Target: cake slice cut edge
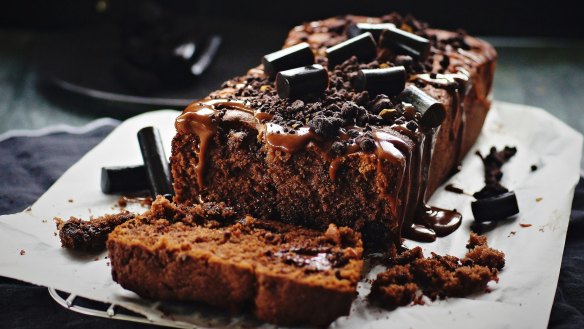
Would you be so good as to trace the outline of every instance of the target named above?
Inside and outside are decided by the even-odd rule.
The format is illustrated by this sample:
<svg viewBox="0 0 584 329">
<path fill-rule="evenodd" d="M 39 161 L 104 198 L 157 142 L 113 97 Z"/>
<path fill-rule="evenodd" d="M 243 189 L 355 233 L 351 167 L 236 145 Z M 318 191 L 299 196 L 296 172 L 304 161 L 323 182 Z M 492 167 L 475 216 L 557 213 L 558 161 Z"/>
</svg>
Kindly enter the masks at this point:
<svg viewBox="0 0 584 329">
<path fill-rule="evenodd" d="M 207 219 L 194 215 L 197 207 L 177 206 L 162 198 L 158 198 L 153 204 L 151 210 L 119 226 L 110 234 L 106 244 L 111 262 L 113 279 L 124 287 L 145 298 L 183 301 L 199 301 L 235 312 L 250 310 L 261 320 L 280 325 L 308 324 L 325 327 L 341 315 L 348 315 L 363 268 L 361 236 L 348 228 L 331 226 L 324 232 L 302 228 L 286 224 L 247 217 L 238 219 Z"/>
</svg>

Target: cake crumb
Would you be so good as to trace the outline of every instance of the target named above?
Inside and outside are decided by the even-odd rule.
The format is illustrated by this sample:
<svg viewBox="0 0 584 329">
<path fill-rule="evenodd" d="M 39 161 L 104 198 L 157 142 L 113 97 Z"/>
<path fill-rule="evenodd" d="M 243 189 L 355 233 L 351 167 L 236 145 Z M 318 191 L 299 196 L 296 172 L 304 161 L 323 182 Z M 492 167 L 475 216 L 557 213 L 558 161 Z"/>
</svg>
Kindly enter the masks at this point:
<svg viewBox="0 0 584 329">
<path fill-rule="evenodd" d="M 465 194 L 464 190 L 463 189 L 453 185 L 454 184 L 447 184 L 444 189 L 447 191 L 458 194 Z"/>
<path fill-rule="evenodd" d="M 516 235 L 516 231 L 511 231 L 508 236 L 509 237 Z"/>
<path fill-rule="evenodd" d="M 538 166 L 534 164 L 530 166 L 530 168 L 532 172 L 536 171 L 538 168 Z"/>
<path fill-rule="evenodd" d="M 537 202 L 539 202 L 543 200 L 543 198 L 542 197 L 538 197 L 534 200 Z"/>
<path fill-rule="evenodd" d="M 519 225 L 523 228 L 531 227 L 532 225 L 533 224 L 525 223 L 520 223 Z"/>
<path fill-rule="evenodd" d="M 43 218 L 42 223 L 47 223 L 47 221 L 48 220 L 44 219 Z"/>
<path fill-rule="evenodd" d="M 433 300 L 449 297 L 463 297 L 476 292 L 490 292 L 487 286 L 490 281 L 499 282 L 498 272 L 505 266 L 505 256 L 503 252 L 490 248 L 487 244 L 486 237 L 471 233 L 467 246 L 469 250 L 463 259 L 449 255 L 442 256 L 434 253 L 429 258 L 425 258 L 421 252 L 421 248 L 417 247 L 404 252 L 394 260 L 394 264 L 385 271 L 378 274 L 372 285 L 369 297 L 371 301 L 385 308 L 392 309 L 410 304 L 424 305 L 423 295 Z"/>
<path fill-rule="evenodd" d="M 74 201 L 75 200 L 71 198 L 69 199 L 68 200 L 69 203 L 73 203 Z"/>
<path fill-rule="evenodd" d="M 26 251 L 23 249 L 20 250 L 20 255 L 22 256 L 26 254 Z"/>
<path fill-rule="evenodd" d="M 70 217 L 70 219 L 65 221 L 57 217 L 54 218 L 61 242 L 62 246 L 65 248 L 92 252 L 96 251 L 100 251 L 104 249 L 108 234 L 117 226 L 135 217 L 135 214 L 126 211 L 118 214 L 109 215 L 105 215 L 98 218 L 94 218 L 90 215 L 90 220 L 86 221 L 75 217 Z"/>
<path fill-rule="evenodd" d="M 124 208 L 127 207 L 128 201 L 127 203 L 127 198 L 123 196 L 122 196 L 117 200 L 117 204 L 120 208 Z"/>
<path fill-rule="evenodd" d="M 151 206 L 153 201 L 152 197 L 143 195 L 122 195 L 117 201 L 117 206 L 123 209 L 127 207 L 130 204 L 138 204 L 143 207 L 149 207 Z"/>
</svg>

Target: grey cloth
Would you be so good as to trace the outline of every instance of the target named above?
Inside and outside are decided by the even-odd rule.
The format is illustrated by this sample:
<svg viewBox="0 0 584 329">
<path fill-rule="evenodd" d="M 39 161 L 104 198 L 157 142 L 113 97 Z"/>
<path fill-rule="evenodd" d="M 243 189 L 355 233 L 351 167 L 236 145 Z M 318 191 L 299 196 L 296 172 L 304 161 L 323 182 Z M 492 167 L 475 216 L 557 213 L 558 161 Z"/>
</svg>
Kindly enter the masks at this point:
<svg viewBox="0 0 584 329">
<path fill-rule="evenodd" d="M 0 142 L 0 214 L 7 214 L 21 211 L 36 201 L 64 171 L 77 161 L 80 157 L 101 141 L 114 127 L 114 125 L 100 127 L 83 134 L 55 133 L 39 137 L 13 137 Z M 47 289 L 10 279 L 0 277 L 0 328 L 77 328 L 82 326 L 86 329 L 119 328 L 152 328 L 152 326 L 104 319 L 83 315 L 66 310 L 54 302 L 48 294 Z M 549 324 L 549 328 L 584 328 L 584 179 L 581 178 L 575 194 L 558 286 Z"/>
</svg>

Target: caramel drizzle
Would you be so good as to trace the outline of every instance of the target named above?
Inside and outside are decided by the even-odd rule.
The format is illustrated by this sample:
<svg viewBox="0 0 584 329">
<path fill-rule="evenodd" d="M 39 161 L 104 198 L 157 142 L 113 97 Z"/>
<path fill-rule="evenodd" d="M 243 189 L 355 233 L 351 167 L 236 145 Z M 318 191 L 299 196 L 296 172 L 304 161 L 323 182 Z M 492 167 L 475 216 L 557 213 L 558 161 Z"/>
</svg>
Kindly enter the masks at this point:
<svg viewBox="0 0 584 329">
<path fill-rule="evenodd" d="M 212 99 L 195 102 L 191 104 L 184 110 L 182 114 L 178 116 L 175 122 L 175 127 L 178 133 L 183 134 L 193 134 L 199 137 L 198 149 L 194 150 L 197 157 L 197 163 L 195 166 L 195 171 L 197 175 L 197 182 L 200 187 L 204 185 L 204 172 L 206 165 L 207 154 L 210 142 L 216 133 L 219 119 L 217 116 L 220 109 L 224 108 L 241 111 L 247 113 L 254 113 L 253 109 L 249 108 L 241 101 L 218 99 Z"/>
<path fill-rule="evenodd" d="M 422 213 L 419 209 L 428 209 L 424 203 L 426 185 L 431 157 L 434 132 L 413 132 L 403 126 L 395 125 L 384 129 L 373 129 L 373 135 L 376 145 L 374 153 L 377 159 L 377 175 L 382 175 L 383 162 L 399 164 L 395 167 L 401 169 L 396 178 L 393 193 L 385 192 L 393 215 L 405 235 L 418 240 L 434 239 L 438 232 L 426 228 L 427 234 L 421 238 L 411 232 L 418 232 L 416 226 L 432 227 L 444 221 L 437 217 L 433 221 L 428 219 L 434 214 L 443 214 L 435 209 Z M 217 131 L 220 110 L 225 109 L 241 112 L 242 116 L 226 114 L 222 118 L 227 121 L 227 117 L 235 117 L 238 121 L 243 116 L 253 117 L 253 123 L 258 133 L 258 138 L 265 138 L 267 145 L 283 152 L 292 153 L 301 151 L 311 144 L 316 146 L 330 162 L 329 173 L 331 180 L 336 180 L 336 174 L 349 155 L 362 152 L 356 143 L 349 145 L 344 155 L 337 157 L 331 157 L 328 151 L 333 142 L 318 135 L 308 127 L 301 127 L 292 133 L 286 132 L 282 126 L 270 122 L 263 124 L 264 121 L 271 119 L 272 115 L 254 110 L 240 100 L 208 99 L 190 104 L 177 119 L 175 125 L 178 133 L 198 135 L 199 140 L 195 170 L 199 186 L 203 186 L 207 155 L 213 138 Z M 400 135 L 406 135 L 416 143 L 413 149 Z M 342 130 L 337 139 L 346 140 L 350 137 Z M 421 215 L 424 221 L 414 220 Z M 398 204 L 398 200 L 402 200 L 403 204 Z M 386 192 L 391 189 L 387 185 Z M 452 227 L 457 225 L 441 225 Z M 445 228 L 439 233 L 444 234 Z"/>
<path fill-rule="evenodd" d="M 303 149 L 311 142 L 317 140 L 317 134 L 315 133 L 307 127 L 302 127 L 296 130 L 294 134 L 286 133 L 283 127 L 277 124 L 271 123 L 267 123 L 266 132 L 266 141 L 270 146 L 282 151 L 289 153 L 294 153 Z"/>
</svg>

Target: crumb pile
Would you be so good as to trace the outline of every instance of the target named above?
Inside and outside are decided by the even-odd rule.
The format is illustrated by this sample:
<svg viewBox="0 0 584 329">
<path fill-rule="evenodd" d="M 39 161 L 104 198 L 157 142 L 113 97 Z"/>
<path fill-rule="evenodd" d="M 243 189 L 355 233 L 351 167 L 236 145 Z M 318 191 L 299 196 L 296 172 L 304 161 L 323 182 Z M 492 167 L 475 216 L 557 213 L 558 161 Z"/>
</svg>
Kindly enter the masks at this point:
<svg viewBox="0 0 584 329">
<path fill-rule="evenodd" d="M 372 286 L 370 297 L 376 304 L 389 309 L 407 305 L 413 302 L 422 303 L 422 295 L 427 296 L 431 299 L 451 297 L 463 297 L 476 292 L 487 291 L 487 284 L 491 281 L 498 282 L 498 273 L 505 265 L 504 254 L 500 251 L 490 248 L 487 244 L 486 237 L 471 233 L 468 245 L 469 250 L 463 259 L 448 255 L 442 256 L 432 253 L 431 257 L 425 259 L 421 248 L 417 247 L 404 252 L 393 260 L 394 265 L 378 275 Z"/>
</svg>

